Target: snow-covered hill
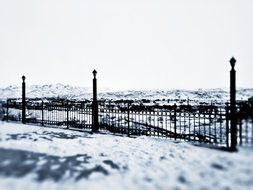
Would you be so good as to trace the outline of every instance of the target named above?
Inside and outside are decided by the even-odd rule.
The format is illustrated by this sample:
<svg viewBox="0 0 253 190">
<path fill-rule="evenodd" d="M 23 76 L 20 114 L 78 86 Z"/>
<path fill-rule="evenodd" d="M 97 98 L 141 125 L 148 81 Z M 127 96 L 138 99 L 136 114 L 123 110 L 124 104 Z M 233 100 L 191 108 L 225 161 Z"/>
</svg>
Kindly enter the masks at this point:
<svg viewBox="0 0 253 190">
<path fill-rule="evenodd" d="M 177 89 L 169 90 L 145 90 L 141 91 L 136 90 L 116 91 L 111 91 L 107 89 L 103 89 L 99 91 L 100 93 L 98 94 L 99 98 L 114 99 L 167 99 L 182 99 L 203 100 L 212 100 L 225 101 L 229 99 L 229 90 L 217 88 L 218 89 L 209 89 L 187 90 L 175 90 Z M 59 84 L 54 84 L 52 85 L 34 85 L 28 86 L 26 90 L 27 94 L 27 97 L 32 98 L 53 97 L 57 97 L 73 99 L 88 99 L 92 98 L 92 88 L 79 87 L 75 87 L 67 85 Z M 0 100 L 3 100 L 7 98 L 21 98 L 21 86 L 12 85 L 5 88 L 0 88 Z M 253 95 L 253 88 L 238 88 L 237 91 L 237 100 L 246 100 Z"/>
<path fill-rule="evenodd" d="M 88 98 L 91 91 L 91 88 L 74 87 L 67 85 L 58 84 L 54 84 L 52 85 L 35 85 L 27 86 L 26 93 L 27 93 L 27 97 L 32 98 L 39 97 L 56 97 L 71 98 L 79 96 L 85 97 L 86 93 Z M 22 90 L 21 86 L 12 85 L 5 88 L 0 88 L 0 99 L 13 98 L 17 98 L 21 97 Z"/>
</svg>

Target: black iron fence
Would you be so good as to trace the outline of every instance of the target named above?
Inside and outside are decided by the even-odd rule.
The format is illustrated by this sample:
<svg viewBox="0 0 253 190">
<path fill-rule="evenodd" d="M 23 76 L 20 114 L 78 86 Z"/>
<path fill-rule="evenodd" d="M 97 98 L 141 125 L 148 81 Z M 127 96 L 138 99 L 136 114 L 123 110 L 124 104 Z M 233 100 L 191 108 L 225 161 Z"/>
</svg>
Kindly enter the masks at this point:
<svg viewBox="0 0 253 190">
<path fill-rule="evenodd" d="M 90 101 L 74 101 L 62 99 L 51 99 L 26 99 L 25 119 L 25 123 L 39 124 L 43 126 L 50 126 L 48 125 L 70 128 L 91 129 L 92 121 L 91 116 L 92 118 L 92 109 Z M 10 121 L 8 120 L 15 121 L 22 121 L 22 101 L 19 99 L 7 99 L 6 103 L 2 104 L 4 111 L 4 115 L 3 120 Z"/>
<path fill-rule="evenodd" d="M 93 101 L 73 101 L 61 99 L 26 99 L 25 76 L 22 77 L 22 99 L 8 99 L 6 103 L 3 103 L 0 114 L 2 120 L 22 121 L 22 123 L 31 123 L 43 125 L 50 125 L 69 128 L 76 128 L 93 132 L 103 131 L 130 136 L 136 136 L 143 135 L 167 138 L 172 138 L 178 140 L 192 141 L 225 147 L 232 151 L 236 151 L 237 144 L 244 145 L 253 145 L 253 103 L 249 101 L 236 101 L 236 72 L 234 68 L 236 61 L 233 57 L 230 60 L 231 67 L 230 74 L 230 102 L 226 104 L 200 104 L 189 105 L 190 100 L 188 98 L 186 106 L 182 101 L 181 104 L 165 105 L 144 105 L 145 101 L 137 103 L 133 101 L 119 101 L 97 100 L 97 70 L 93 71 Z"/>
<path fill-rule="evenodd" d="M 236 107 L 236 116 L 235 116 L 237 128 L 237 133 L 238 141 L 240 145 L 253 145 L 253 101 L 247 101 L 249 102 L 241 101 L 239 102 L 237 102 Z M 228 117 L 230 116 L 229 114 Z"/>
<path fill-rule="evenodd" d="M 165 138 L 169 138 L 177 140 L 191 141 L 208 144 L 220 147 L 230 147 L 231 139 L 230 111 L 229 103 L 225 104 L 213 105 L 215 104 L 195 105 L 183 104 L 179 105 L 175 104 L 171 105 L 145 105 L 145 103 L 138 103 L 128 100 L 114 101 L 102 100 L 98 102 L 98 123 L 99 131 L 109 132 L 113 134 L 129 136 L 138 136 L 142 135 Z M 26 123 L 38 124 L 44 126 L 57 126 L 63 128 L 69 128 L 83 130 L 92 132 L 92 121 L 93 115 L 92 106 L 92 101 L 74 101 L 62 99 L 26 99 L 26 115 L 25 119 Z M 242 145 L 253 145 L 253 106 L 252 102 L 242 101 L 236 104 L 237 141 Z M 22 109 L 22 103 L 21 99 L 8 99 L 2 106 L 4 114 L 2 120 L 21 121 Z"/>
</svg>

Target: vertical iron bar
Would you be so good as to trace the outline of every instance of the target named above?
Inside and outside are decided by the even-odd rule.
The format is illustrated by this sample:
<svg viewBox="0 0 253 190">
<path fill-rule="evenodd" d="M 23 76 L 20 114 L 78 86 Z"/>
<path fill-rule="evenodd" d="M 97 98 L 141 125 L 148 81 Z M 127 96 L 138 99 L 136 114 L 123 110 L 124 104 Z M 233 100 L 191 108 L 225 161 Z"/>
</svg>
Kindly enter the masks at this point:
<svg viewBox="0 0 253 190">
<path fill-rule="evenodd" d="M 216 126 L 217 128 L 217 124 L 216 121 L 217 123 L 216 109 L 215 107 L 214 114 L 214 119 L 213 117 L 214 121 L 214 125 L 215 135 L 215 139 L 214 140 L 216 144 L 217 142 L 217 131 Z"/>
<path fill-rule="evenodd" d="M 171 121 L 172 123 L 171 119 L 172 121 L 171 109 L 169 113 L 170 121 L 170 132 L 172 132 L 171 127 Z M 171 140 L 172 136 L 171 134 L 173 133 L 170 133 L 170 138 Z"/>
<path fill-rule="evenodd" d="M 128 101 L 127 112 L 127 116 L 128 120 L 127 118 L 128 122 L 127 121 L 128 124 L 128 137 L 130 137 L 130 106 Z"/>
<path fill-rule="evenodd" d="M 249 138 L 248 129 L 248 118 L 247 115 L 245 120 L 246 126 L 246 144 L 248 144 L 248 136 Z"/>
<path fill-rule="evenodd" d="M 222 112 L 224 112 L 224 111 L 220 106 L 219 111 L 219 113 L 218 111 L 220 121 L 219 124 L 220 134 L 220 138 L 219 136 L 220 140 L 219 141 L 221 145 L 223 142 L 222 138 L 223 128 L 223 123 Z M 227 117 L 225 114 L 225 118 L 227 118 Z M 226 104 L 225 111 L 227 106 Z M 226 112 L 224 113 L 226 114 Z M 226 137 L 227 139 L 227 136 Z"/>
<path fill-rule="evenodd" d="M 188 119 L 189 131 L 188 129 L 189 136 L 189 140 L 192 140 L 190 136 L 191 132 L 191 118 L 190 111 L 188 111 Z M 188 103 L 189 103 L 189 102 L 188 101 Z"/>
<path fill-rule="evenodd" d="M 69 104 L 67 99 L 66 105 L 67 117 L 67 130 L 69 127 Z"/>
<path fill-rule="evenodd" d="M 205 109 L 203 114 L 204 120 L 204 138 L 206 138 L 206 116 Z"/>
<path fill-rule="evenodd" d="M 238 118 L 239 120 L 239 135 L 240 141 L 240 145 L 242 145 L 242 123 L 241 110 L 241 105 L 240 103 L 240 107 L 239 110 L 240 108 L 239 114 L 240 114 Z"/>
<path fill-rule="evenodd" d="M 209 114 L 209 135 L 210 139 L 209 139 L 211 143 L 211 109 L 210 107 Z"/>
<path fill-rule="evenodd" d="M 183 125 L 184 129 L 184 141 L 186 141 L 186 123 L 185 125 L 186 119 L 185 120 L 186 116 L 185 117 L 186 114 L 184 109 L 183 111 L 183 123 L 184 127 Z"/>
<path fill-rule="evenodd" d="M 226 117 L 226 143 L 228 149 L 229 147 L 229 119 L 230 121 L 229 114 L 229 107 L 227 102 L 226 104 L 226 115 L 225 113 Z"/>
<path fill-rule="evenodd" d="M 41 105 L 42 117 L 41 125 L 44 126 L 44 104 L 42 99 Z"/>
<path fill-rule="evenodd" d="M 176 123 L 177 119 L 177 111 L 176 113 L 177 106 L 175 102 L 174 107 L 174 137 L 176 141 L 177 137 L 177 127 Z"/>
<path fill-rule="evenodd" d="M 195 113 L 193 113 L 193 121 L 194 131 L 193 135 L 194 133 L 194 142 L 196 140 L 195 127 Z"/>
<path fill-rule="evenodd" d="M 6 106 L 6 113 L 7 111 L 6 116 L 6 120 L 8 123 L 9 119 L 9 99 L 7 99 Z"/>
<path fill-rule="evenodd" d="M 201 117 L 200 110 L 198 110 L 198 117 L 199 129 L 198 128 L 199 135 L 198 140 L 201 141 L 200 137 L 201 133 L 200 127 L 201 127 L 200 123 L 201 125 Z"/>
</svg>

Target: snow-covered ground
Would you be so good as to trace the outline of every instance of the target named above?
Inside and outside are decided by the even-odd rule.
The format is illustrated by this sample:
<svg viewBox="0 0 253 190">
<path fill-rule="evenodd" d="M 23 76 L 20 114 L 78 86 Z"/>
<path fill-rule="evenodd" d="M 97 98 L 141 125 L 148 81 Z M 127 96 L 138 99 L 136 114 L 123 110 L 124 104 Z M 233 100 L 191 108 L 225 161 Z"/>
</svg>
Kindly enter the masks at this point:
<svg viewBox="0 0 253 190">
<path fill-rule="evenodd" d="M 229 100 L 229 90 L 217 88 L 218 89 L 207 89 L 185 90 L 172 89 L 170 90 L 157 89 L 151 90 L 134 90 L 116 91 L 112 91 L 109 89 L 103 88 L 98 90 L 99 94 L 98 95 L 99 98 L 112 99 L 138 99 L 149 99 L 153 100 L 160 99 L 186 99 L 202 101 L 207 101 L 217 100 L 221 102 Z M 27 97 L 32 98 L 57 97 L 73 99 L 88 99 L 92 98 L 92 88 L 79 87 L 75 87 L 67 85 L 59 84 L 49 85 L 33 85 L 27 86 L 26 93 L 27 91 Z M 0 100 L 6 100 L 6 98 L 21 98 L 21 86 L 12 85 L 4 88 L 0 88 Z M 246 100 L 253 95 L 253 88 L 237 88 L 237 100 Z"/>
<path fill-rule="evenodd" d="M 203 190 L 215 189 L 230 190 L 234 189 L 236 190 L 253 189 L 253 148 L 239 148 L 239 152 L 233 153 L 196 146 L 189 143 L 170 140 L 168 139 L 159 139 L 143 136 L 136 138 L 121 137 L 108 134 L 90 134 L 82 132 L 53 128 L 49 128 L 29 125 L 15 124 L 0 122 L 0 190 L 21 189 L 43 189 L 47 190 L 54 189 L 93 189 L 163 189 L 182 190 L 186 189 Z"/>
</svg>

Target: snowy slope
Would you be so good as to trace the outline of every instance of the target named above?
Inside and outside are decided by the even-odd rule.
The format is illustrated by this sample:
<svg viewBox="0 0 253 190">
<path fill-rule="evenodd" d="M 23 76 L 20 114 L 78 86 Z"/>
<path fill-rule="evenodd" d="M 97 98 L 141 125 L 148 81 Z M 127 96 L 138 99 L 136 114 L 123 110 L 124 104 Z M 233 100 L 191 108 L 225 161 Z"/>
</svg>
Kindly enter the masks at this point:
<svg viewBox="0 0 253 190">
<path fill-rule="evenodd" d="M 118 189 L 132 190 L 139 189 L 151 190 L 160 189 L 177 190 L 181 189 L 208 190 L 214 189 L 219 190 L 249 190 L 253 189 L 253 169 L 252 164 L 253 156 L 253 152 L 252 148 L 240 148 L 238 153 L 231 153 L 217 150 L 194 146 L 189 143 L 181 142 L 165 139 L 158 139 L 147 137 L 130 138 L 124 137 L 114 136 L 107 134 L 90 134 L 60 129 L 46 128 L 36 126 L 4 123 L 0 123 L 0 189 L 8 190 L 21 189 L 38 189 L 40 190 L 59 189 L 63 190 L 68 189 Z"/>
<path fill-rule="evenodd" d="M 99 94 L 99 98 L 114 99 L 168 99 L 186 99 L 188 98 L 194 100 L 214 100 L 225 101 L 229 99 L 229 91 L 225 89 L 209 89 L 187 90 L 149 90 L 139 91 L 135 90 L 117 91 L 111 91 L 108 89 L 101 89 Z M 73 87 L 68 85 L 58 84 L 52 85 L 33 85 L 27 87 L 27 97 L 31 98 L 40 97 L 57 97 L 77 99 L 90 99 L 92 96 L 92 88 L 77 87 Z M 9 86 L 5 88 L 0 88 L 0 100 L 3 100 L 7 98 L 17 98 L 21 97 L 21 86 Z M 253 88 L 246 89 L 244 88 L 238 88 L 237 91 L 237 100 L 246 100 L 253 95 Z"/>
<path fill-rule="evenodd" d="M 26 93 L 27 93 L 27 97 L 32 98 L 40 97 L 38 98 L 47 97 L 54 97 L 71 98 L 79 96 L 84 97 L 90 97 L 91 95 L 91 90 L 90 88 L 78 87 L 74 87 L 67 85 L 57 84 L 53 84 L 55 85 L 35 85 L 27 86 Z M 19 86 L 12 85 L 5 88 L 1 88 L 0 91 L 0 99 L 13 98 L 17 98 L 21 97 L 22 92 L 22 88 Z"/>
</svg>

